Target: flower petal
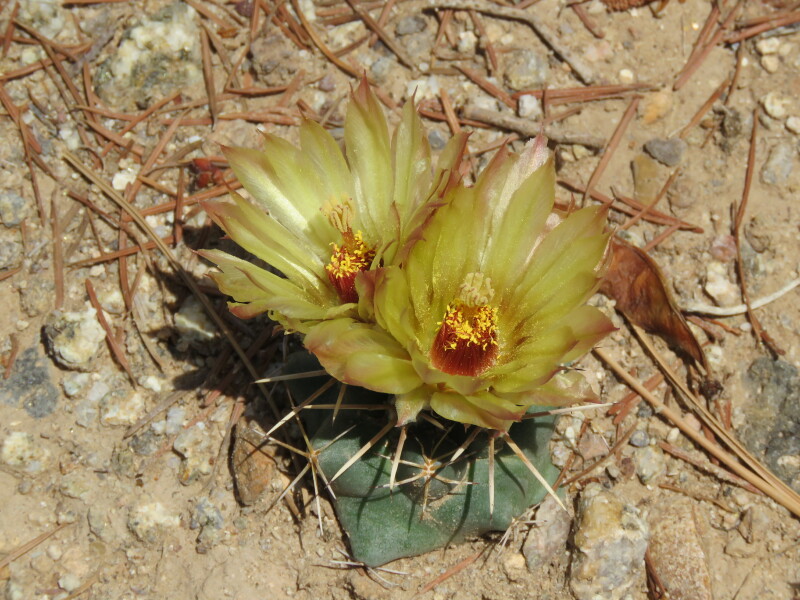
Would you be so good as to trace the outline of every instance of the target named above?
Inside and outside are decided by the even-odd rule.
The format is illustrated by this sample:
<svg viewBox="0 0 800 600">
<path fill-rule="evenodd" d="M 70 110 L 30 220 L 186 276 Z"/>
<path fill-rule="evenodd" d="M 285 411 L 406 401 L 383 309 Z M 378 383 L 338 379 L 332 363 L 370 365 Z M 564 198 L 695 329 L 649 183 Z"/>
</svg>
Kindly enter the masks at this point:
<svg viewBox="0 0 800 600">
<path fill-rule="evenodd" d="M 311 328 L 305 338 L 305 345 L 318 359 L 323 367 L 336 378 L 351 385 L 358 385 L 378 392 L 402 395 L 420 386 L 421 382 L 403 348 L 390 336 L 378 328 L 346 318 L 321 323 Z"/>
<path fill-rule="evenodd" d="M 365 229 L 371 232 L 382 232 L 385 238 L 396 237 L 398 222 L 389 218 L 393 192 L 393 179 L 391 149 L 388 128 L 383 112 L 377 99 L 369 88 L 366 79 L 362 79 L 361 83 L 354 92 L 346 114 L 345 125 L 346 152 L 354 182 L 354 200 L 356 207 L 356 212 L 360 217 Z"/>
</svg>

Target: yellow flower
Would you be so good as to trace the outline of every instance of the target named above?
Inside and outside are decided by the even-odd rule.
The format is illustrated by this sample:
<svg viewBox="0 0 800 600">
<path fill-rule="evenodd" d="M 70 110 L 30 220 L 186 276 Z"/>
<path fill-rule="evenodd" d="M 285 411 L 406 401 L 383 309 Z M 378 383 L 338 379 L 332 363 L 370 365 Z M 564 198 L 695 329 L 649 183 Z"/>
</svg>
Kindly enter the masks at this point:
<svg viewBox="0 0 800 600">
<path fill-rule="evenodd" d="M 411 101 L 404 106 L 402 120 L 392 137 L 377 99 L 364 81 L 354 92 L 345 118 L 345 155 L 331 135 L 318 124 L 307 120 L 299 129 L 300 148 L 267 133 L 263 151 L 232 147 L 224 150 L 234 172 L 253 201 L 232 193 L 232 202 L 209 202 L 203 205 L 213 219 L 237 243 L 258 259 L 257 264 L 212 249 L 200 253 L 222 269 L 212 276 L 221 290 L 235 299 L 230 310 L 245 319 L 267 311 L 288 329 L 304 332 L 314 323 L 347 315 L 359 319 L 357 281 L 361 273 L 379 266 L 395 264 L 446 190 L 458 181 L 458 169 L 467 137 L 457 135 L 443 151 L 436 170 L 432 170 L 429 145 L 420 120 Z M 270 265 L 282 275 L 258 265 Z"/>
<path fill-rule="evenodd" d="M 614 327 L 598 309 L 585 305 L 598 286 L 608 242 L 605 213 L 599 206 L 582 209 L 562 218 L 553 211 L 555 173 L 542 138 L 538 138 L 518 156 L 501 151 L 479 177 L 474 186 L 449 189 L 442 206 L 432 215 L 404 262 L 375 270 L 363 277 L 362 294 L 371 300 L 376 326 L 344 319 L 315 326 L 304 342 L 330 373 L 348 383 L 395 395 L 399 424 L 411 422 L 421 410 L 429 408 L 447 419 L 505 431 L 533 405 L 562 405 L 592 396 L 581 374 L 564 366 L 580 357 Z"/>
</svg>

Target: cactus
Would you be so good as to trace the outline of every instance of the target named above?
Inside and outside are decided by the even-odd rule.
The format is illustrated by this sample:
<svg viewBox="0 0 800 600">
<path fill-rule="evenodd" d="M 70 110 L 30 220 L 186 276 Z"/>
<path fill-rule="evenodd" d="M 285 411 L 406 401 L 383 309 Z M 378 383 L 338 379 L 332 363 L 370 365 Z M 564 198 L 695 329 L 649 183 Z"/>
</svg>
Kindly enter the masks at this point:
<svg viewBox="0 0 800 600">
<path fill-rule="evenodd" d="M 353 558 L 369 566 L 377 566 L 399 558 L 416 555 L 490 531 L 507 529 L 515 518 L 544 497 L 547 492 L 519 457 L 499 438 L 495 443 L 493 484 L 490 480 L 489 442 L 486 435 L 479 434 L 453 464 L 447 464 L 454 451 L 468 439 L 466 428 L 456 423 L 445 433 L 425 421 L 410 426 L 395 479 L 399 483 L 389 490 L 392 464 L 401 430 L 394 428 L 340 475 L 330 486 L 338 519 L 349 537 Z M 332 411 L 307 410 L 302 413 L 313 447 L 319 451 L 318 466 L 327 482 L 369 441 L 389 423 L 392 412 L 390 396 L 355 387 L 347 387 L 342 404 L 387 405 L 387 411 L 341 409 L 334 421 Z M 512 426 L 508 434 L 551 486 L 559 473 L 550 461 L 549 442 L 553 429 L 554 416 L 523 420 Z M 308 398 L 324 384 L 327 376 L 289 381 L 288 385 L 294 399 Z M 318 370 L 318 363 L 311 355 L 300 353 L 290 356 L 284 372 L 291 374 Z M 339 392 L 334 385 L 314 401 L 319 404 L 335 404 Z M 442 468 L 423 469 L 437 458 Z M 490 510 L 490 490 L 493 485 L 494 505 Z"/>
</svg>

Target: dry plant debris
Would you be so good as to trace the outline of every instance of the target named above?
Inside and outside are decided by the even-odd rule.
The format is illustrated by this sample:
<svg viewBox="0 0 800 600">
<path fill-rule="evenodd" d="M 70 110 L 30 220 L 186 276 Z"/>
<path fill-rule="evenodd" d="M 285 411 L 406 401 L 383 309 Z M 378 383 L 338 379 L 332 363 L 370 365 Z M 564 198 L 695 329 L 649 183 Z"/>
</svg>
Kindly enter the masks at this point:
<svg viewBox="0 0 800 600">
<path fill-rule="evenodd" d="M 500 547 L 483 538 L 376 571 L 343 564 L 343 541 L 327 499 L 299 474 L 308 463 L 285 447 L 306 451 L 301 433 L 289 433 L 248 468 L 263 496 L 245 508 L 236 503 L 228 460 L 229 438 L 255 457 L 256 432 L 264 433 L 287 413 L 283 383 L 252 384 L 272 372 L 298 343 L 266 321 L 244 324 L 228 316 L 223 299 L 205 278 L 208 267 L 192 251 L 213 244 L 225 245 L 198 205 L 239 188 L 220 153 L 220 145 L 258 146 L 260 129 L 291 137 L 306 117 L 339 134 L 343 99 L 365 72 L 385 106 L 394 112 L 414 92 L 436 151 L 451 134 L 468 130 L 471 177 L 503 143 L 517 144 L 544 129 L 554 143 L 560 176 L 559 206 L 607 205 L 618 233 L 657 263 L 670 309 L 691 307 L 704 331 L 682 323 L 699 341 L 720 387 L 711 389 L 666 349 L 616 318 L 619 330 L 582 365 L 612 407 L 562 416 L 555 452 L 568 500 L 590 496 L 583 489 L 596 482 L 610 489 L 623 507 L 658 521 L 661 507 L 682 496 L 710 527 L 690 553 L 713 578 L 679 586 L 718 598 L 794 598 L 800 574 L 798 503 L 800 317 L 797 224 L 800 46 L 798 7 L 783 2 L 676 2 L 609 13 L 599 1 L 569 8 L 556 0 L 517 3 L 452 0 L 273 2 L 269 0 L 74 0 L 62 3 L 8 0 L 0 3 L 0 125 L 5 143 L 0 150 L 0 286 L 6 306 L 0 321 L 3 374 L 0 435 L 0 582 L 7 597 L 326 597 L 507 597 L 569 597 L 569 563 L 577 553 L 601 566 L 588 547 L 563 546 L 540 572 L 528 572 L 520 553 L 522 535 L 544 525 L 536 515 L 514 527 Z M 56 368 L 40 332 L 56 309 L 82 323 L 91 313 L 106 337 L 80 371 Z M 620 575 L 615 587 L 639 599 L 674 585 L 682 545 L 671 542 Z M 687 142 L 677 170 L 658 162 L 631 177 L 630 164 L 654 138 Z M 640 192 L 648 186 L 659 191 L 655 201 Z"/>
</svg>

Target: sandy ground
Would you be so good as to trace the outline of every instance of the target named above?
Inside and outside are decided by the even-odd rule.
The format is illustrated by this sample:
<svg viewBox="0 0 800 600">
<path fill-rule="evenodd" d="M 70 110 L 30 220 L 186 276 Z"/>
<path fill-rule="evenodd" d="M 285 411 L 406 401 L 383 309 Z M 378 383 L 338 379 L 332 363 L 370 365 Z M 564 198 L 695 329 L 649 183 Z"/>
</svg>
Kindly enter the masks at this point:
<svg viewBox="0 0 800 600">
<path fill-rule="evenodd" d="M 188 159 L 220 156 L 220 143 L 256 147 L 259 127 L 295 141 L 299 116 L 322 118 L 337 131 L 354 74 L 366 70 L 387 97 L 399 105 L 416 89 L 435 150 L 452 134 L 440 116 L 443 91 L 459 115 L 503 117 L 506 127 L 474 128 L 469 149 L 480 151 L 538 120 L 536 105 L 509 126 L 514 114 L 454 67 L 466 67 L 505 90 L 585 87 L 563 59 L 565 51 L 580 62 L 593 85 L 648 84 L 594 190 L 651 202 L 673 172 L 680 170 L 656 209 L 697 227 L 673 231 L 650 250 L 679 305 L 731 306 L 741 303 L 731 224 L 742 197 L 755 117 L 754 174 L 742 227 L 741 256 L 750 297 L 763 298 L 799 276 L 800 34 L 787 27 L 741 43 L 713 46 L 679 91 L 672 90 L 713 5 L 697 0 L 670 3 L 657 15 L 648 7 L 612 13 L 596 1 L 582 7 L 604 38 L 595 37 L 563 3 L 544 0 L 525 10 L 541 19 L 556 53 L 524 22 L 458 10 L 432 57 L 442 14 L 416 12 L 420 3 L 397 3 L 383 29 L 415 68 L 406 67 L 385 43 L 360 45 L 333 64 L 298 27 L 261 18 L 246 56 L 251 27 L 246 4 L 203 0 L 177 4 L 145 27 L 135 28 L 169 3 L 144 0 L 69 4 L 21 2 L 17 28 L 7 28 L 15 3 L 4 2 L 0 19 L 8 42 L 0 66 L 4 110 L 0 116 L 1 260 L 0 352 L 8 369 L 0 385 L 0 581 L 8 599 L 122 598 L 393 598 L 410 597 L 475 599 L 570 598 L 576 551 L 572 534 L 540 569 L 528 570 L 521 548 L 533 524 L 522 520 L 500 545 L 501 533 L 371 570 L 348 565 L 348 547 L 327 496 L 315 503 L 310 479 L 302 479 L 287 502 L 273 503 L 303 463 L 277 451 L 249 467 L 256 502 L 243 507 L 234 491 L 229 420 L 263 411 L 258 392 L 227 343 L 159 250 L 113 254 L 146 239 L 138 230 L 120 236 L 121 211 L 97 182 L 123 193 L 143 173 L 134 204 L 184 268 L 205 290 L 260 372 L 273 368 L 296 342 L 274 334 L 266 320 L 243 323 L 228 315 L 205 275 L 209 268 L 191 250 L 215 245 L 220 235 L 195 204 L 202 194 L 224 194 L 213 168 L 190 170 Z M 568 478 L 600 459 L 630 427 L 645 432 L 662 470 L 643 484 L 639 448 L 625 443 L 599 467 L 565 488 L 572 511 L 589 482 L 599 483 L 639 514 L 687 583 L 674 584 L 672 598 L 795 599 L 800 578 L 800 527 L 796 518 L 772 501 L 660 451 L 659 441 L 684 450 L 706 465 L 709 457 L 643 404 L 618 424 L 598 411 L 560 425 L 563 437 L 583 431 Z M 800 404 L 800 303 L 794 290 L 756 311 L 761 327 L 785 354 L 776 364 L 743 315 L 721 317 L 708 334 L 696 328 L 721 391 L 713 408 L 729 406 L 734 430 L 759 457 L 800 492 L 800 433 L 794 425 Z M 560 179 L 585 185 L 635 94 L 628 91 L 610 99 L 549 105 Z M 327 45 L 338 50 L 370 33 L 360 20 L 335 21 L 352 13 L 347 4 L 324 4 L 310 25 Z M 643 382 L 658 371 L 620 316 L 613 316 L 620 329 L 603 342 L 604 349 Z M 591 355 L 582 365 L 606 402 L 620 401 L 630 390 Z M 627 229 L 628 216 L 614 209 L 610 218 L 635 245 L 645 246 L 670 227 L 641 219 Z M 623 573 L 630 598 L 647 598 L 646 570 L 640 561 Z M 760 15 L 783 14 L 788 7 L 752 1 L 738 14 L 729 31 Z M 642 150 L 649 140 L 680 136 L 686 143 L 670 146 L 669 167 Z M 126 372 L 90 308 L 92 296 L 100 305 Z M 92 184 L 64 160 L 69 151 L 98 178 Z M 654 394 L 678 411 L 685 410 L 662 383 Z M 658 349 L 686 380 L 687 369 L 657 340 Z M 55 358 L 51 339 L 67 328 L 59 346 L 76 354 Z M 80 325 L 66 325 L 55 309 L 82 314 Z M 691 120 L 725 81 L 721 94 L 693 125 Z M 39 535 L 50 535 L 23 554 L 10 554 Z M 430 590 L 425 586 L 456 565 L 463 566 Z M 273 93 L 253 96 L 240 90 L 272 87 Z M 208 102 L 208 76 L 215 80 L 216 98 Z M 559 187 L 558 201 L 570 202 L 571 192 Z M 163 110 L 146 110 L 166 98 Z M 491 154 L 474 158 L 478 169 Z M 174 208 L 180 191 L 186 206 Z"/>
</svg>

